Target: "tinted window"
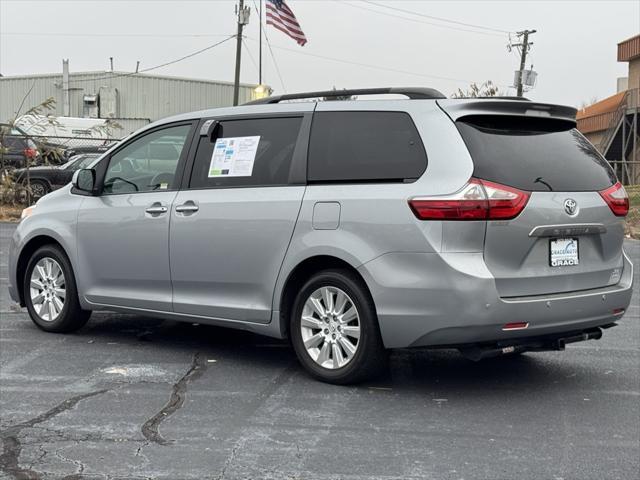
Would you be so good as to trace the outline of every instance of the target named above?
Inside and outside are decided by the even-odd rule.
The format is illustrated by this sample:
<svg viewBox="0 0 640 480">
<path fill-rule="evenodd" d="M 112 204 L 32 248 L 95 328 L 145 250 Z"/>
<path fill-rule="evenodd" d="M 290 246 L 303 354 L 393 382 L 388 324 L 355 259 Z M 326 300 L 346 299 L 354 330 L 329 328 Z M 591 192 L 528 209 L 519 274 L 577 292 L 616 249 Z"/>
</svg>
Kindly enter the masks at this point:
<svg viewBox="0 0 640 480">
<path fill-rule="evenodd" d="M 117 152 L 110 158 L 104 182 L 103 193 L 108 194 L 133 193 L 151 191 L 177 189 L 178 180 L 175 176 L 180 157 L 192 125 L 183 125 L 163 129 L 145 135 L 129 144 Z"/>
<path fill-rule="evenodd" d="M 456 123 L 466 143 L 474 162 L 474 176 L 529 191 L 589 191 L 606 189 L 616 181 L 614 173 L 606 161 L 584 136 L 572 128 L 574 124 L 546 119 L 525 119 L 514 117 L 501 117 L 484 116 L 464 118 Z"/>
<path fill-rule="evenodd" d="M 308 179 L 312 182 L 339 181 L 400 181 L 419 178 L 426 169 L 427 159 L 423 144 L 414 124 L 409 115 L 401 112 L 321 112 L 314 114 L 310 144 L 308 168 Z"/>
<path fill-rule="evenodd" d="M 190 188 L 231 187 L 240 186 L 283 185 L 288 184 L 293 154 L 303 117 L 293 117 L 291 118 L 265 118 L 222 121 L 219 126 L 214 143 L 206 135 L 200 139 L 190 183 Z M 226 169 L 218 169 L 215 164 L 214 153 L 215 146 L 222 147 L 221 139 L 230 139 L 224 144 L 233 149 L 232 141 L 236 144 L 247 141 L 248 145 L 244 169 L 235 173 Z"/>
</svg>

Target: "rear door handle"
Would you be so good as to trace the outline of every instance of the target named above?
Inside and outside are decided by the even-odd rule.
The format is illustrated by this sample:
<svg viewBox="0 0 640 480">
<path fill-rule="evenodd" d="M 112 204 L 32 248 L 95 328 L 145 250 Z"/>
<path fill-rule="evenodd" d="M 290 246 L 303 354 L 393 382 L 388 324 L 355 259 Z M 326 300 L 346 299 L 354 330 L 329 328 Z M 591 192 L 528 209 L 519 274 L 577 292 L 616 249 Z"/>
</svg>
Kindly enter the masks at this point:
<svg viewBox="0 0 640 480">
<path fill-rule="evenodd" d="M 198 205 L 197 205 L 191 201 L 188 201 L 181 205 L 176 206 L 175 211 L 178 213 L 194 213 L 198 211 L 199 209 Z"/>
<path fill-rule="evenodd" d="M 149 214 L 162 214 L 167 212 L 168 208 L 165 206 L 158 205 L 154 205 L 149 207 L 144 211 Z"/>
</svg>

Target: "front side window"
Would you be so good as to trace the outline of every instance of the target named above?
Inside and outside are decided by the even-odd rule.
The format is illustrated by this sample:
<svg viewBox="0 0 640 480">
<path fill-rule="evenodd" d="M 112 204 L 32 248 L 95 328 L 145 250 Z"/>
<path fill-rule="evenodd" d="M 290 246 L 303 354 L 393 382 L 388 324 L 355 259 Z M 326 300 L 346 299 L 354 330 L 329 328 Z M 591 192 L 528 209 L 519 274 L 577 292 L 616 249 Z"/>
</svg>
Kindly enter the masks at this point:
<svg viewBox="0 0 640 480">
<path fill-rule="evenodd" d="M 178 179 L 176 173 L 179 161 L 192 125 L 181 125 L 160 130 L 150 133 L 131 143 L 111 156 L 105 177 L 103 190 L 104 194 L 136 193 L 153 191 L 172 190 L 178 188 Z"/>
<path fill-rule="evenodd" d="M 294 151 L 303 117 L 279 117 L 275 118 L 243 119 L 222 121 L 218 127 L 215 141 L 205 136 L 200 138 L 189 187 L 195 189 L 221 187 L 240 187 L 278 185 L 288 184 Z"/>
</svg>

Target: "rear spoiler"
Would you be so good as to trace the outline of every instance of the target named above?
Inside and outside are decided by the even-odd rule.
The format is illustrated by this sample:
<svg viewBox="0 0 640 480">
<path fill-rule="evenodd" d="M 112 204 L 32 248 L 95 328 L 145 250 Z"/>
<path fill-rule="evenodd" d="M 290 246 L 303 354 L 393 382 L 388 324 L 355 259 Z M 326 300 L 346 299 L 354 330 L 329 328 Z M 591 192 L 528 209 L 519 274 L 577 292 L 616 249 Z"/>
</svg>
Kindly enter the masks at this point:
<svg viewBox="0 0 640 480">
<path fill-rule="evenodd" d="M 572 123 L 575 128 L 577 111 L 574 107 L 560 105 L 530 102 L 531 101 L 498 99 L 447 99 L 445 100 L 436 100 L 439 107 L 454 121 L 460 120 L 464 117 L 482 115 L 527 117 L 548 118 Z"/>
</svg>

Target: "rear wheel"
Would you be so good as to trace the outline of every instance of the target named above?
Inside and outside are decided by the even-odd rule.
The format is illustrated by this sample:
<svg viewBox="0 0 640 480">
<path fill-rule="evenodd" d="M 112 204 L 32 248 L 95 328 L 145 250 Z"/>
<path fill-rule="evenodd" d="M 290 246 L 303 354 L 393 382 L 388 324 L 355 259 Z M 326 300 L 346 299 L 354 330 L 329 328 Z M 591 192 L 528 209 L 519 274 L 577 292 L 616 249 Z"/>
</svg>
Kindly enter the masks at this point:
<svg viewBox="0 0 640 480">
<path fill-rule="evenodd" d="M 292 312 L 291 325 L 291 339 L 298 358 L 307 371 L 316 378 L 330 383 L 347 384 L 364 380 L 377 374 L 386 361 L 386 354 L 381 341 L 375 309 L 369 293 L 361 280 L 348 270 L 327 270 L 316 274 L 308 280 L 297 295 Z"/>
<path fill-rule="evenodd" d="M 26 306 L 32 321 L 40 328 L 46 331 L 60 333 L 75 331 L 85 325 L 92 312 L 81 309 L 78 299 L 75 281 L 70 263 L 64 252 L 58 247 L 54 245 L 45 245 L 37 250 L 29 260 L 24 279 L 24 294 Z"/>
</svg>

